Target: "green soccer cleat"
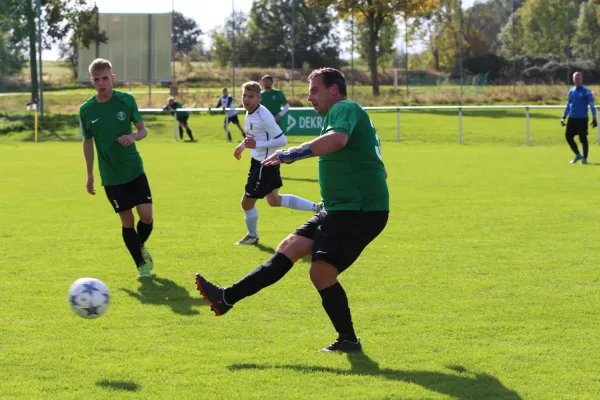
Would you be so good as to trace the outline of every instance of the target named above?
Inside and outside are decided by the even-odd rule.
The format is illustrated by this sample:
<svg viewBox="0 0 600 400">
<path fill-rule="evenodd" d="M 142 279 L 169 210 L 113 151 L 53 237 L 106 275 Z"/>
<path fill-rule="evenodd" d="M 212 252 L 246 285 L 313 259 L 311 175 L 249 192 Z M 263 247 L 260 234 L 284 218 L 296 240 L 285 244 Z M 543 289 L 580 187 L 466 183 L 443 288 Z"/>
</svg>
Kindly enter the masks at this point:
<svg viewBox="0 0 600 400">
<path fill-rule="evenodd" d="M 153 258 L 152 257 L 145 246 L 142 246 L 141 251 L 142 251 L 142 255 L 145 261 L 148 265 L 150 270 L 153 270 L 154 266 Z"/>
<path fill-rule="evenodd" d="M 581 164 L 584 165 L 588 164 L 587 158 L 583 158 Z"/>
<path fill-rule="evenodd" d="M 138 270 L 138 278 L 145 278 L 152 277 L 152 275 L 150 271 L 150 266 L 146 263 L 144 263 L 137 268 Z"/>
<path fill-rule="evenodd" d="M 583 157 L 579 154 L 577 154 L 574 158 L 574 159 L 569 162 L 572 164 L 574 164 L 583 159 Z"/>
</svg>

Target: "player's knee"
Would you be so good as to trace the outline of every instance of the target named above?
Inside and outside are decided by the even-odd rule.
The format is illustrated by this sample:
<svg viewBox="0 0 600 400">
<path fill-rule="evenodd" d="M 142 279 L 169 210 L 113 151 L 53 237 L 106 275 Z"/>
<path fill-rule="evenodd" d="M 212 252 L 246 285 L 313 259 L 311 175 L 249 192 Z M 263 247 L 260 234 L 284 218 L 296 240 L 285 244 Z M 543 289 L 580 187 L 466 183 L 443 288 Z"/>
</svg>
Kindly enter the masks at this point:
<svg viewBox="0 0 600 400">
<path fill-rule="evenodd" d="M 282 200 L 280 195 L 270 195 L 265 198 L 270 207 L 279 207 L 281 206 L 281 202 Z"/>
<path fill-rule="evenodd" d="M 295 263 L 295 262 L 304 257 L 312 253 L 312 248 L 313 240 L 294 234 L 290 234 L 280 243 L 276 251 L 285 255 L 291 260 Z"/>
<path fill-rule="evenodd" d="M 133 228 L 134 226 L 135 219 L 132 210 L 129 210 L 119 213 L 123 227 L 128 228 Z"/>
<path fill-rule="evenodd" d="M 337 282 L 337 278 L 338 274 L 337 270 L 331 265 L 323 261 L 318 260 L 313 262 L 309 271 L 309 274 L 311 281 L 317 290 L 321 290 L 331 286 Z"/>
<path fill-rule="evenodd" d="M 244 211 L 249 211 L 253 209 L 255 205 L 255 202 L 245 197 L 243 197 L 240 203 L 241 207 Z"/>
</svg>

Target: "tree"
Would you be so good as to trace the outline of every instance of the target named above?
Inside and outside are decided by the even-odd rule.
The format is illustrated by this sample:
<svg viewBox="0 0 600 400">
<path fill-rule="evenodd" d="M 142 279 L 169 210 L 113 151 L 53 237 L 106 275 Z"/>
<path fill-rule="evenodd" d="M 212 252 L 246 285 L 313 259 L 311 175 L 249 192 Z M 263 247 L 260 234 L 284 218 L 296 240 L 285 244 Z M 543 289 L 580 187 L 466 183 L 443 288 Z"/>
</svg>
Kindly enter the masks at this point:
<svg viewBox="0 0 600 400">
<path fill-rule="evenodd" d="M 394 44 L 399 32 L 398 27 L 394 18 L 390 18 L 385 20 L 381 27 L 379 41 L 377 45 L 376 52 L 377 61 L 378 65 L 384 65 L 391 61 L 396 51 Z M 360 21 L 357 25 L 358 36 L 357 47 L 358 52 L 361 58 L 368 59 L 369 47 L 369 28 L 365 21 Z"/>
<path fill-rule="evenodd" d="M 526 55 L 541 55 L 564 56 L 569 50 L 570 42 L 567 33 L 575 31 L 575 23 L 578 17 L 579 5 L 580 1 L 550 0 L 527 0 L 521 9 L 521 13 L 523 28 L 523 49 Z"/>
<path fill-rule="evenodd" d="M 264 67 L 279 65 L 290 68 L 293 51 L 296 66 L 307 64 L 314 68 L 325 66 L 338 67 L 340 63 L 339 54 L 339 38 L 336 33 L 332 17 L 327 13 L 327 9 L 322 7 L 308 7 L 302 0 L 258 0 L 253 3 L 248 26 L 248 36 L 255 47 L 253 64 Z M 296 30 L 292 36 L 292 28 Z"/>
<path fill-rule="evenodd" d="M 499 34 L 500 48 L 500 54 L 506 58 L 511 59 L 515 57 L 524 55 L 526 54 L 523 43 L 524 29 L 520 11 L 518 10 L 510 16 L 508 21 Z"/>
<path fill-rule="evenodd" d="M 186 54 L 192 50 L 200 41 L 200 37 L 202 33 L 195 20 L 185 17 L 182 13 L 175 11 L 173 15 L 172 37 L 174 46 L 176 52 Z"/>
<path fill-rule="evenodd" d="M 377 47 L 381 38 L 381 30 L 384 22 L 397 15 L 403 15 L 409 18 L 423 15 L 439 7 L 439 0 L 324 0 L 306 0 L 312 6 L 331 7 L 338 13 L 340 17 L 345 18 L 354 14 L 358 22 L 364 21 L 368 28 L 368 52 L 367 57 L 371 76 L 373 95 L 380 95 L 378 70 L 377 51 Z"/>
<path fill-rule="evenodd" d="M 68 63 L 74 77 L 78 79 L 78 63 L 79 56 L 78 52 L 80 47 L 87 48 L 94 43 L 106 43 L 108 38 L 104 32 L 100 30 L 99 23 L 99 14 L 97 6 L 95 5 L 89 9 L 81 9 L 74 13 L 68 18 L 67 27 L 70 31 L 68 40 L 61 42 L 59 46 L 59 58 Z"/>
<path fill-rule="evenodd" d="M 591 3 L 581 3 L 575 38 L 574 53 L 581 58 L 591 60 L 598 60 L 600 57 L 600 22 L 597 17 L 598 12 L 600 12 L 600 8 Z"/>
<path fill-rule="evenodd" d="M 212 42 L 210 53 L 211 59 L 221 67 L 225 67 L 231 63 L 233 54 L 233 45 L 234 37 L 233 32 L 235 32 L 236 54 L 236 65 L 249 65 L 253 58 L 253 54 L 256 50 L 256 44 L 251 42 L 247 34 L 248 16 L 244 13 L 240 11 L 235 11 L 235 13 L 227 18 L 224 25 L 213 30 L 211 34 Z"/>
</svg>

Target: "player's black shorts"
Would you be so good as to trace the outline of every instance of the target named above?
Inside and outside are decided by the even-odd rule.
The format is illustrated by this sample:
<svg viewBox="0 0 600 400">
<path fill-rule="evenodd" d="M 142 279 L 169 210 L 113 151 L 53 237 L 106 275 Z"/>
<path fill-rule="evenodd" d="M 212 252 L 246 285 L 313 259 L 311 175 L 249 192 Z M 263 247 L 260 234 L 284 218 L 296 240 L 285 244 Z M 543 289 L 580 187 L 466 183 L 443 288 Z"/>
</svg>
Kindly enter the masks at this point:
<svg viewBox="0 0 600 400">
<path fill-rule="evenodd" d="M 190 116 L 182 116 L 177 118 L 178 122 L 183 124 L 187 125 L 187 124 L 189 117 Z"/>
<path fill-rule="evenodd" d="M 574 137 L 578 135 L 584 135 L 582 136 L 588 135 L 588 122 L 589 122 L 588 118 L 569 118 L 567 122 L 566 133 L 566 137 Z"/>
<path fill-rule="evenodd" d="M 239 124 L 239 121 L 237 113 L 236 115 L 228 117 L 226 115 L 224 122 L 225 125 L 227 122 L 235 124 Z"/>
<path fill-rule="evenodd" d="M 251 164 L 245 189 L 245 196 L 248 198 L 262 199 L 263 198 L 274 190 L 283 186 L 282 180 L 280 174 L 280 166 L 264 166 L 258 161 L 253 158 L 251 160 Z"/>
<path fill-rule="evenodd" d="M 152 203 L 152 197 L 148 181 L 145 172 L 133 180 L 124 184 L 108 186 L 104 187 L 107 197 L 116 213 L 117 213 L 129 210 L 140 204 L 145 204 Z"/>
<path fill-rule="evenodd" d="M 294 234 L 314 240 L 312 255 L 313 260 L 321 260 L 333 265 L 341 273 L 353 264 L 367 245 L 381 233 L 387 224 L 389 211 L 339 211 L 322 211 L 296 230 Z"/>
</svg>

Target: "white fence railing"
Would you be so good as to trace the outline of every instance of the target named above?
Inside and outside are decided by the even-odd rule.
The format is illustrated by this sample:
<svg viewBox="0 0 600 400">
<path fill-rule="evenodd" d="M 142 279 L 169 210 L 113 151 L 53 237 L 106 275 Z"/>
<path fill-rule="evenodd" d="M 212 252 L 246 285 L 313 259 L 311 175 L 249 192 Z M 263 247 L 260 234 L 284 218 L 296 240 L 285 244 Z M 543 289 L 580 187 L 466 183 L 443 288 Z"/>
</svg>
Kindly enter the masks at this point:
<svg viewBox="0 0 600 400">
<path fill-rule="evenodd" d="M 365 110 L 396 112 L 397 118 L 397 142 L 401 141 L 401 111 L 412 110 L 457 110 L 458 122 L 458 143 L 463 144 L 463 110 L 503 109 L 516 109 L 525 110 L 526 115 L 525 128 L 525 144 L 530 145 L 530 110 L 535 109 L 557 109 L 564 110 L 565 105 L 485 105 L 481 106 L 477 105 L 453 105 L 451 106 L 393 106 L 371 107 L 364 107 Z M 212 108 L 181 108 L 177 111 L 200 112 L 220 112 L 230 109 Z M 145 113 L 166 113 L 161 109 L 140 109 L 139 111 Z M 176 119 L 176 115 L 174 115 L 174 138 L 177 140 L 178 123 Z M 313 110 L 313 107 L 295 107 L 288 110 Z M 597 135 L 598 144 L 600 144 L 600 126 L 599 124 Z M 245 112 L 244 108 L 236 108 L 237 111 Z M 595 107 L 600 111 L 600 106 Z"/>
</svg>

